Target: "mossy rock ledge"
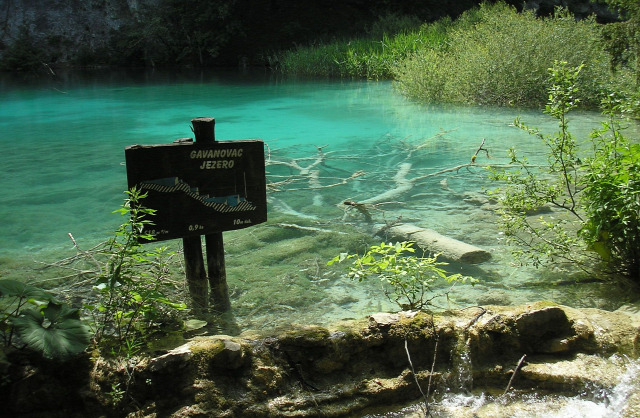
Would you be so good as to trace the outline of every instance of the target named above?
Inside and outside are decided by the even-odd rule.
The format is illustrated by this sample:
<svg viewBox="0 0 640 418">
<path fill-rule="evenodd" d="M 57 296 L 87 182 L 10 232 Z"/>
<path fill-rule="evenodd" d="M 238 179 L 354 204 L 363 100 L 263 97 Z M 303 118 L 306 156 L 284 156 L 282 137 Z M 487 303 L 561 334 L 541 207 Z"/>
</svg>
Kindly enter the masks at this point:
<svg viewBox="0 0 640 418">
<path fill-rule="evenodd" d="M 516 307 L 486 306 L 434 314 L 409 312 L 374 314 L 365 319 L 340 322 L 327 327 L 293 325 L 286 330 L 266 336 L 248 332 L 237 336 L 220 335 L 196 337 L 179 347 L 153 356 L 129 359 L 129 368 L 121 361 L 108 360 L 100 357 L 53 366 L 21 361 L 15 364 L 9 354 L 1 399 L 6 415 L 35 417 L 75 416 L 188 417 L 275 417 L 358 416 L 374 409 L 378 411 L 421 399 L 416 380 L 426 389 L 431 374 L 431 390 L 442 393 L 447 387 L 459 387 L 461 353 L 469 366 L 474 386 L 496 391 L 505 389 L 520 359 L 527 354 L 512 383 L 514 390 L 550 390 L 579 394 L 586 389 L 613 388 L 640 351 L 640 315 L 628 310 L 610 312 L 594 309 L 574 309 L 545 301 Z M 631 416 L 640 410 L 640 398 L 631 396 L 620 416 Z M 114 388 L 127 391 L 118 398 L 114 396 Z M 46 392 L 34 398 L 35 389 Z M 416 374 L 411 372 L 408 352 Z M 43 381 L 56 382 L 43 388 Z"/>
</svg>

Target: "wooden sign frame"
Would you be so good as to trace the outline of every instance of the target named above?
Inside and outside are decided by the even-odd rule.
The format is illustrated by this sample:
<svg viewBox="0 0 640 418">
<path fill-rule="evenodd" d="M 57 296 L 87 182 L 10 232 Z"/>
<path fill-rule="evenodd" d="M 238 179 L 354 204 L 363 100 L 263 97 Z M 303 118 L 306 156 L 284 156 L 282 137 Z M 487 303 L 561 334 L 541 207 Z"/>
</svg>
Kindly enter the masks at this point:
<svg viewBox="0 0 640 418">
<path fill-rule="evenodd" d="M 265 222 L 267 218 L 266 189 L 264 153 L 264 143 L 260 139 L 249 140 L 180 142 L 160 145 L 133 145 L 125 148 L 128 184 L 129 188 L 136 187 L 148 195 L 141 204 L 157 211 L 152 220 L 154 224 L 142 232 L 153 234 L 157 241 L 194 236 L 244 228 Z"/>
</svg>

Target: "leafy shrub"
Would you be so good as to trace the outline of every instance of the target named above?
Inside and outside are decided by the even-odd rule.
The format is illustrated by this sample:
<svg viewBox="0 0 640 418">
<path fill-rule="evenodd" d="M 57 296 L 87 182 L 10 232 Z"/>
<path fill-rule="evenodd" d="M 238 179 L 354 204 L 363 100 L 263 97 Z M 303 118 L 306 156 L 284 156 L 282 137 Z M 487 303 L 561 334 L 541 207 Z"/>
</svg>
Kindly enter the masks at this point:
<svg viewBox="0 0 640 418">
<path fill-rule="evenodd" d="M 371 246 L 367 252 L 362 256 L 346 253 L 342 253 L 328 262 L 329 265 L 354 258 L 353 264 L 348 273 L 349 278 L 361 282 L 372 277 L 378 278 L 381 282 L 383 291 L 388 300 L 398 305 L 401 309 L 410 310 L 421 310 L 427 308 L 435 298 L 442 296 L 447 292 L 434 293 L 434 288 L 438 281 L 443 280 L 449 282 L 472 280 L 459 274 L 450 275 L 441 267 L 448 263 L 437 262 L 437 256 L 431 257 L 419 257 L 412 254 L 416 251 L 411 242 L 400 242 L 393 244 L 382 243 L 378 246 Z"/>
<path fill-rule="evenodd" d="M 622 134 L 622 127 L 617 116 L 625 107 L 625 102 L 613 94 L 604 97 L 602 103 L 603 114 L 609 119 L 602 123 L 602 129 L 593 131 L 594 155 L 587 160 L 587 172 L 584 179 L 584 197 L 587 219 L 580 231 L 581 236 L 588 244 L 590 249 L 597 252 L 613 270 L 621 272 L 640 282 L 640 144 L 630 142 Z"/>
<path fill-rule="evenodd" d="M 400 33 L 404 33 L 415 30 L 421 26 L 421 21 L 415 16 L 403 15 L 395 13 L 388 13 L 385 15 L 380 17 L 373 23 L 370 26 L 367 30 L 368 37 L 375 39 L 380 39 L 385 36 L 394 35 Z"/>
<path fill-rule="evenodd" d="M 547 70 L 555 60 L 567 61 L 572 67 L 585 63 L 581 78 L 577 81 L 581 99 L 585 105 L 597 105 L 596 96 L 609 79 L 608 57 L 599 44 L 601 34 L 600 28 L 592 18 L 577 22 L 568 12 L 558 9 L 554 17 L 539 19 L 531 12 L 518 13 L 514 8 L 502 3 L 491 5 L 483 3 L 479 8 L 464 14 L 447 33 L 447 47 L 438 49 L 424 48 L 409 56 L 395 68 L 396 85 L 404 94 L 420 100 L 522 106 L 539 106 L 545 104 L 547 87 Z"/>
<path fill-rule="evenodd" d="M 640 4 L 635 0 L 604 0 L 604 2 L 614 9 L 620 14 L 622 21 L 606 25 L 604 31 L 604 45 L 607 50 L 612 55 L 611 64 L 614 70 L 622 66 L 626 66 L 633 69 L 635 76 L 635 88 L 640 87 Z"/>
<path fill-rule="evenodd" d="M 504 190 L 498 189 L 492 193 L 500 193 L 502 225 L 509 242 L 521 245 L 525 249 L 515 251 L 516 256 L 537 266 L 548 260 L 563 259 L 569 261 L 579 261 L 581 244 L 578 239 L 576 221 L 580 222 L 582 218 L 581 207 L 578 202 L 580 186 L 579 184 L 581 164 L 575 139 L 568 128 L 567 113 L 578 105 L 575 84 L 582 67 L 572 69 L 565 63 L 557 63 L 553 70 L 550 79 L 552 86 L 549 90 L 549 102 L 544 112 L 558 121 L 558 132 L 550 135 L 528 126 L 516 118 L 515 125 L 537 137 L 546 145 L 548 165 L 536 166 L 531 164 L 526 157 L 519 157 L 515 149 L 511 148 L 509 152 L 514 169 L 497 169 L 492 173 L 493 180 L 504 181 L 507 185 Z M 550 208 L 557 211 L 538 216 L 531 215 Z"/>
<path fill-rule="evenodd" d="M 509 242 L 519 245 L 514 252 L 521 260 L 538 266 L 545 262 L 570 261 L 588 269 L 591 261 L 598 257 L 611 272 L 622 273 L 640 282 L 640 165 L 640 145 L 631 143 L 623 136 L 618 117 L 627 106 L 614 95 L 607 95 L 602 102 L 603 113 L 608 119 L 602 125 L 602 129 L 594 131 L 591 136 L 591 149 L 580 149 L 579 142 L 569 131 L 567 114 L 579 104 L 576 84 L 583 66 L 572 68 L 565 62 L 559 62 L 551 69 L 549 101 L 544 112 L 557 120 L 559 129 L 555 134 L 547 135 L 516 120 L 516 125 L 541 139 L 547 148 L 547 163 L 541 166 L 531 165 L 525 157 L 518 157 L 514 149 L 510 149 L 513 167 L 509 169 L 494 169 L 493 179 L 506 183 L 504 187 L 493 192 L 500 196 L 502 225 Z M 552 210 L 540 213 L 540 209 L 545 207 Z"/>
<path fill-rule="evenodd" d="M 94 315 L 96 330 L 95 338 L 99 343 L 105 336 L 112 345 L 117 355 L 120 350 L 129 351 L 139 337 L 150 331 L 154 325 L 164 323 L 170 318 L 172 313 L 186 308 L 185 303 L 175 302 L 169 298 L 170 282 L 167 278 L 169 257 L 173 255 L 164 247 L 147 249 L 140 242 L 154 240 L 152 235 L 142 234 L 143 227 L 152 223 L 151 218 L 156 211 L 142 206 L 142 200 L 147 196 L 135 188 L 126 192 L 128 196 L 122 207 L 115 212 L 129 218 L 120 225 L 113 238 L 108 241 L 102 251 L 102 256 L 106 258 L 106 264 L 98 277 L 95 288 L 98 292 L 99 302 L 94 306 L 86 306 Z"/>
</svg>

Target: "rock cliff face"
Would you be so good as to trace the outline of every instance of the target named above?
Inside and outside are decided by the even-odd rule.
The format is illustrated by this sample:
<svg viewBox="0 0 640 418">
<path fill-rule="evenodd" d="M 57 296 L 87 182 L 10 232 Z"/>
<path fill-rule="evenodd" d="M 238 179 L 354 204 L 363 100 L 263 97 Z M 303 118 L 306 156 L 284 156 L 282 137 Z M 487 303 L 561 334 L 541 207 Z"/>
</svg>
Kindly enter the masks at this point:
<svg viewBox="0 0 640 418">
<path fill-rule="evenodd" d="M 0 50 L 9 45 L 18 37 L 22 27 L 26 28 L 36 41 L 41 43 L 57 53 L 52 55 L 60 62 L 66 62 L 77 54 L 80 49 L 85 48 L 95 49 L 104 46 L 111 35 L 111 30 L 117 30 L 123 23 L 132 21 L 141 5 L 145 3 L 150 4 L 154 0 L 50 0 L 46 2 L 39 0 L 1 0 L 0 5 Z"/>
<path fill-rule="evenodd" d="M 40 48 L 45 49 L 49 60 L 48 64 L 63 65 L 78 59 L 84 51 L 94 53 L 107 45 L 114 33 L 127 24 L 135 24 L 138 13 L 146 6 L 154 7 L 160 4 L 162 0 L 49 0 L 45 2 L 38 0 L 0 0 L 0 58 L 5 49 L 13 44 L 19 36 L 22 29 L 26 29 Z M 567 6 L 578 18 L 594 14 L 598 15 L 601 21 L 611 21 L 616 17 L 604 5 L 585 0 L 530 0 L 525 3 L 525 7 L 535 10 L 542 14 L 552 13 L 555 6 L 560 5 Z M 305 24 L 301 22 L 288 22 L 286 25 L 278 21 L 278 16 L 266 16 L 270 24 L 263 27 L 265 31 L 277 27 L 290 32 L 286 27 L 296 27 Z M 286 1 L 271 1 L 270 9 L 279 10 L 288 7 Z M 327 10 L 327 15 L 318 19 L 335 17 L 333 8 L 322 7 Z M 517 7 L 522 7 L 522 2 L 517 0 L 507 1 Z M 301 36 L 305 29 L 300 26 L 301 34 L 289 33 L 292 37 Z M 256 28 L 245 28 L 245 31 L 253 32 Z M 446 2 L 439 7 L 448 8 Z M 279 46 L 267 46 L 272 50 Z M 251 6 L 250 1 L 245 4 Z"/>
</svg>

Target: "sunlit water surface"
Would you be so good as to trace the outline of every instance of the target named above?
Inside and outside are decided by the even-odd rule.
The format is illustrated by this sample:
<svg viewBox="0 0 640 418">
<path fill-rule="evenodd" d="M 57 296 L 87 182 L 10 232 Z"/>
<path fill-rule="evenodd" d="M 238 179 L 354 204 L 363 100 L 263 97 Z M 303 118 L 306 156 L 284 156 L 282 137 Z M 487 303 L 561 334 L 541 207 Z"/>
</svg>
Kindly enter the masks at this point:
<svg viewBox="0 0 640 418">
<path fill-rule="evenodd" d="M 450 271 L 471 274 L 481 282 L 475 286 L 458 285 L 441 306 L 456 307 L 480 304 L 516 304 L 545 299 L 569 305 L 615 309 L 633 297 L 615 285 L 572 283 L 575 278 L 563 269 L 539 270 L 515 265 L 500 233 L 495 215 L 485 203 L 483 191 L 493 187 L 481 165 L 505 163 L 507 147 L 515 146 L 534 160 L 542 157 L 539 141 L 511 125 L 518 114 L 526 123 L 553 132 L 555 124 L 538 111 L 481 107 L 427 106 L 415 104 L 395 92 L 390 82 L 284 80 L 269 74 L 84 74 L 69 73 L 39 81 L 3 80 L 0 85 L 0 169 L 2 185 L 0 212 L 0 275 L 39 283 L 62 274 L 43 265 L 76 254 L 67 233 L 72 233 L 81 248 L 88 249 L 109 237 L 122 218 L 111 213 L 121 205 L 126 184 L 123 147 L 133 144 L 159 144 L 190 136 L 190 119 L 201 116 L 215 116 L 217 140 L 260 138 L 267 144 L 268 182 L 287 182 L 269 190 L 269 223 L 225 234 L 227 273 L 233 307 L 239 329 L 266 329 L 298 323 L 326 323 L 345 318 L 359 318 L 375 311 L 395 309 L 375 287 L 350 282 L 339 268 L 327 269 L 326 261 L 357 241 L 356 250 L 366 249 L 372 228 L 354 211 L 347 211 L 340 202 L 366 200 L 394 187 L 394 177 L 400 164 L 411 163 L 409 178 L 424 176 L 410 191 L 371 211 L 377 224 L 399 218 L 491 251 L 493 259 L 479 266 L 449 265 Z M 571 128 L 582 139 L 599 123 L 600 117 L 594 113 L 574 113 Z M 320 149 L 327 158 L 318 166 L 320 187 L 312 186 L 302 169 L 314 163 Z M 468 163 L 484 139 L 488 154 L 479 152 L 477 166 L 428 177 L 433 173 Z M 361 170 L 364 174 L 342 182 Z M 179 239 L 169 244 L 179 250 Z"/>
</svg>

